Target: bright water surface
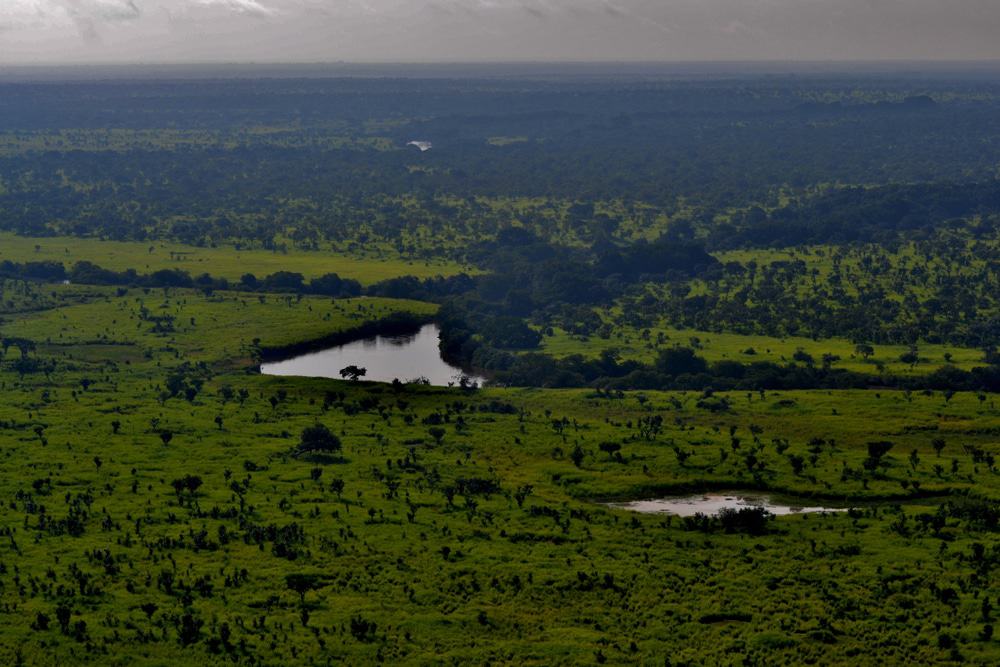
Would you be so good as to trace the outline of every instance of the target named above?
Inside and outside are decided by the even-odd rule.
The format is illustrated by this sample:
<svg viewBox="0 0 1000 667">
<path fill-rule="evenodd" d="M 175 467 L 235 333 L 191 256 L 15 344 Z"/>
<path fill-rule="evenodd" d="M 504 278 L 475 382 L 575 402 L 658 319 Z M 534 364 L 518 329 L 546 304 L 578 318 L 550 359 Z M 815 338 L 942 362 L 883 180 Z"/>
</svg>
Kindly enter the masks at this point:
<svg viewBox="0 0 1000 667">
<path fill-rule="evenodd" d="M 461 369 L 442 360 L 438 347 L 439 331 L 437 324 L 424 325 L 416 334 L 399 336 L 379 336 L 359 340 L 324 350 L 304 354 L 284 360 L 262 364 L 261 373 L 269 375 L 341 378 L 339 371 L 349 365 L 355 365 L 367 369 L 367 373 L 362 379 L 368 381 L 390 382 L 395 379 L 405 382 L 425 377 L 432 385 L 446 386 L 463 373 Z M 469 376 L 474 380 L 482 384 L 484 378 Z"/>
<path fill-rule="evenodd" d="M 777 515 L 804 513 L 845 511 L 845 508 L 833 508 L 829 507 L 796 505 L 784 499 L 774 499 L 766 495 L 738 494 L 704 494 L 682 497 L 672 497 L 610 504 L 614 507 L 645 513 L 668 513 L 680 516 L 692 516 L 698 513 L 712 516 L 725 508 L 738 509 L 751 507 L 762 507 L 771 513 Z"/>
</svg>

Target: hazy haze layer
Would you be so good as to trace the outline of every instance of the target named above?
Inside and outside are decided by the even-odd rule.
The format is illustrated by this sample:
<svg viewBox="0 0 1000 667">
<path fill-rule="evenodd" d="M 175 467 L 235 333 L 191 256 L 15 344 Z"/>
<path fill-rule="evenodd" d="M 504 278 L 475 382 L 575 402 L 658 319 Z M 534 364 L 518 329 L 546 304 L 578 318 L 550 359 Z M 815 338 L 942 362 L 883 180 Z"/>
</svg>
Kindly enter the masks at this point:
<svg viewBox="0 0 1000 667">
<path fill-rule="evenodd" d="M 79 62 L 121 63 L 221 61 L 292 62 L 310 61 L 671 60 L 1000 59 L 1000 4 L 992 0 L 731 0 L 1 0 L 0 5 L 0 64 Z"/>
</svg>

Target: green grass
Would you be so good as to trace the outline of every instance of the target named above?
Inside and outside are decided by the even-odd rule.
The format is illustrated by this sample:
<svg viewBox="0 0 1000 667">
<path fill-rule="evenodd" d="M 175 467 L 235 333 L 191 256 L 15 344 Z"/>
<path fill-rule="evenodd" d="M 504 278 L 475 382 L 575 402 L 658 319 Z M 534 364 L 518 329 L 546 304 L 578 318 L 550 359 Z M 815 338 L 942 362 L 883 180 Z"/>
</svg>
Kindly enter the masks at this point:
<svg viewBox="0 0 1000 667">
<path fill-rule="evenodd" d="M 493 389 L 478 391 L 249 375 L 239 341 L 289 342 L 344 328 L 391 310 L 432 311 L 429 305 L 381 300 L 292 299 L 225 294 L 210 298 L 192 291 L 115 292 L 75 288 L 36 312 L 5 312 L 2 334 L 28 336 L 40 344 L 28 357 L 53 367 L 20 375 L 14 346 L 0 362 L 0 498 L 0 659 L 5 664 L 207 664 L 224 662 L 394 664 L 661 664 L 664 655 L 676 663 L 857 664 L 935 664 L 959 657 L 979 665 L 1000 660 L 996 641 L 983 639 L 982 599 L 1000 596 L 994 567 L 1000 534 L 953 516 L 932 532 L 919 516 L 933 516 L 945 495 L 1000 498 L 1000 473 L 974 456 L 1000 454 L 1000 412 L 993 396 L 816 391 L 723 394 L 727 407 L 693 392 L 600 394 L 587 390 Z M 750 488 L 864 505 L 862 512 L 778 518 L 763 536 L 690 529 L 679 520 L 612 509 L 599 501 L 708 489 Z M 325 423 L 344 443 L 339 457 L 313 460 L 291 455 L 303 428 Z M 205 361 L 205 367 L 183 369 L 184 381 L 201 387 L 187 398 L 164 391 L 183 361 Z M 176 331 L 157 335 L 139 314 L 139 300 L 153 313 L 175 314 Z M 323 575 L 303 599 L 285 585 L 288 574 Z M 878 466 L 864 467 L 869 441 L 894 443 Z M 459 488 L 468 479 L 494 480 L 489 494 Z M 645 438 L 640 419 L 662 416 L 662 430 Z M 187 474 L 203 481 L 193 494 L 172 486 Z M 620 459 L 599 450 L 602 441 L 621 444 Z M 57 620 L 60 607 L 70 612 L 65 633 Z M 184 619 L 199 629 L 183 642 Z M 359 631 L 361 620 L 377 624 L 368 636 Z M 985 545 L 983 560 L 973 558 L 975 542 Z"/>
<path fill-rule="evenodd" d="M 877 374 L 880 367 L 895 375 L 916 375 L 930 373 L 948 362 L 964 370 L 984 365 L 983 351 L 947 345 L 918 345 L 919 362 L 913 365 L 900 361 L 900 356 L 909 351 L 909 345 L 875 345 L 875 354 L 867 359 L 856 353 L 854 343 L 841 339 L 816 340 L 795 336 L 783 338 L 692 330 L 682 330 L 669 327 L 649 327 L 647 337 L 643 330 L 627 327 L 615 327 L 609 337 L 574 335 L 560 329 L 553 329 L 553 335 L 544 337 L 540 350 L 558 357 L 579 354 L 593 359 L 606 349 L 616 349 L 623 359 L 651 362 L 655 360 L 660 350 L 676 345 L 695 348 L 698 354 L 711 362 L 729 360 L 747 363 L 762 361 L 784 364 L 791 363 L 796 352 L 801 350 L 812 356 L 816 365 L 821 365 L 824 353 L 839 356 L 833 367 L 862 373 Z"/>
<path fill-rule="evenodd" d="M 290 250 L 285 252 L 227 247 L 199 247 L 160 241 L 146 243 L 60 237 L 39 238 L 18 236 L 0 232 L 0 260 L 25 261 L 59 261 L 69 266 L 78 261 L 89 261 L 104 268 L 121 271 L 132 268 L 141 273 L 149 273 L 162 269 L 182 269 L 194 276 L 205 273 L 235 281 L 248 272 L 260 277 L 279 271 L 300 272 L 308 279 L 328 273 L 334 273 L 368 284 L 391 278 L 410 275 L 420 278 L 454 275 L 464 271 L 475 274 L 473 268 L 442 260 L 410 260 L 401 258 L 390 252 L 373 249 L 369 255 L 329 251 Z"/>
<path fill-rule="evenodd" d="M 431 315 L 438 309 L 434 304 L 405 300 L 376 298 L 334 299 L 322 297 L 220 292 L 208 297 L 193 290 L 135 290 L 121 297 L 99 292 L 87 303 L 27 314 L 3 329 L 7 335 L 29 338 L 71 357 L 81 351 L 92 356 L 94 347 L 104 348 L 118 346 L 140 350 L 147 357 L 167 351 L 169 357 L 191 361 L 219 362 L 246 357 L 255 340 L 265 347 L 280 347 L 299 342 L 320 339 L 331 334 L 357 328 L 366 322 L 381 319 L 395 312 Z M 171 332 L 154 333 L 156 317 L 172 317 Z"/>
</svg>

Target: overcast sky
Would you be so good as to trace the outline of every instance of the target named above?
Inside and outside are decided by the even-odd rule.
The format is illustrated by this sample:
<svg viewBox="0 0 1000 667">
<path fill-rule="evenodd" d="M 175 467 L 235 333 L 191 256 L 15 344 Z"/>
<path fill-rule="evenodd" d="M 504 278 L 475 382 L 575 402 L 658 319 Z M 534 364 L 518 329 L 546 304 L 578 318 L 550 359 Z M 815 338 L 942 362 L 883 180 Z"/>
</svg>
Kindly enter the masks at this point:
<svg viewBox="0 0 1000 667">
<path fill-rule="evenodd" d="M 0 0 L 0 64 L 78 62 L 305 62 L 328 61 L 653 60 L 847 60 L 910 59 L 1000 59 L 1000 0 Z"/>
</svg>

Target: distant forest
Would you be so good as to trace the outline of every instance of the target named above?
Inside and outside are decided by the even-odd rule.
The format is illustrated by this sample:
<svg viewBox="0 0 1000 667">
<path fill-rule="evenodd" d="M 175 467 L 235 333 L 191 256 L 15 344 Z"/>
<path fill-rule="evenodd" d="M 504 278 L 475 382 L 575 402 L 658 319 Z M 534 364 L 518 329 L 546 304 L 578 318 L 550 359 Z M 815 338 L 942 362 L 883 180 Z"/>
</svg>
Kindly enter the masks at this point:
<svg viewBox="0 0 1000 667">
<path fill-rule="evenodd" d="M 840 337 L 861 344 L 947 343 L 980 349 L 991 364 L 1000 340 L 996 240 L 1000 232 L 1000 185 L 996 179 L 1000 141 L 1000 84 L 979 76 L 886 78 L 859 73 L 767 76 L 695 81 L 636 77 L 576 80 L 407 78 L 152 79 L 0 84 L 0 229 L 34 237 L 61 235 L 147 242 L 159 240 L 287 251 L 385 252 L 411 259 L 445 258 L 476 266 L 483 274 L 426 280 L 397 278 L 367 287 L 332 274 L 308 282 L 293 272 L 246 277 L 238 283 L 176 270 L 111 272 L 87 262 L 73 266 L 7 265 L 4 275 L 101 284 L 285 291 L 341 296 L 366 294 L 431 300 L 444 305 L 442 349 L 448 356 L 512 383 L 567 386 L 602 384 L 628 387 L 857 386 L 907 383 L 880 373 L 853 375 L 830 368 L 710 368 L 698 365 L 693 380 L 657 367 L 612 359 L 556 359 L 536 351 L 558 326 L 585 343 L 610 327 L 594 309 L 622 309 L 635 327 L 668 325 L 772 336 Z M 974 375 L 946 372 L 930 385 L 996 389 L 994 369 Z M 755 251 L 821 247 L 812 261 L 759 262 Z M 844 267 L 843 258 L 873 243 L 887 254 Z M 718 258 L 738 250 L 751 253 L 736 261 Z M 407 144 L 415 139 L 432 143 L 426 152 Z"/>
</svg>

